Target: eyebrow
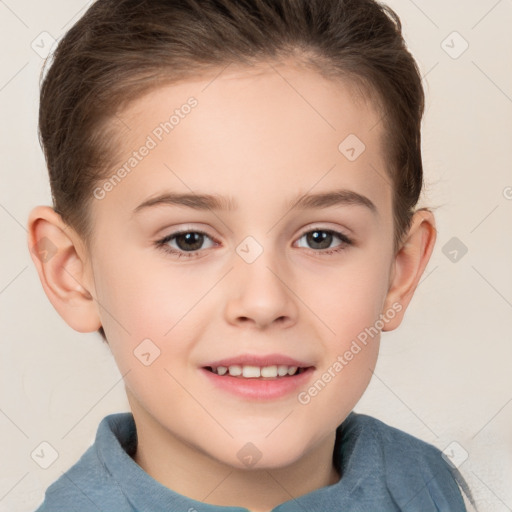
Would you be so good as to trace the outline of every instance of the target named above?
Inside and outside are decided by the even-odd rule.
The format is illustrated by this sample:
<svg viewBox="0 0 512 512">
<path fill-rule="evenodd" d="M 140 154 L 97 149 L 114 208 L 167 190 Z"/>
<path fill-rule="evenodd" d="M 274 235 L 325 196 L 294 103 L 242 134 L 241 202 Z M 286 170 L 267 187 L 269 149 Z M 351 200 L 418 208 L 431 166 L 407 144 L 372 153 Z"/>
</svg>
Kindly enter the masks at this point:
<svg viewBox="0 0 512 512">
<path fill-rule="evenodd" d="M 232 198 L 218 195 L 190 193 L 183 194 L 179 193 L 166 192 L 147 200 L 140 204 L 133 210 L 132 215 L 151 207 L 159 205 L 175 205 L 188 207 L 197 210 L 210 210 L 233 211 L 237 210 L 237 203 Z M 379 214 L 375 205 L 369 198 L 354 191 L 342 189 L 332 191 L 312 194 L 305 194 L 298 197 L 287 204 L 289 210 L 302 209 L 321 209 L 334 206 L 353 205 L 363 206 L 368 209 L 374 214 Z"/>
</svg>

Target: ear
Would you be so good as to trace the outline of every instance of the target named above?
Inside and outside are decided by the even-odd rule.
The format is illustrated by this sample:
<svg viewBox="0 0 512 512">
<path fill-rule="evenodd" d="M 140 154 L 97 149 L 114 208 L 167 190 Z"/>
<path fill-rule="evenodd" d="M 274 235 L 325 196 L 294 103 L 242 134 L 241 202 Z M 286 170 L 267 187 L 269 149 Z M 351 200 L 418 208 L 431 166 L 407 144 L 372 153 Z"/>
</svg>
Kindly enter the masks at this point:
<svg viewBox="0 0 512 512">
<path fill-rule="evenodd" d="M 387 311 L 395 310 L 395 316 L 386 323 L 382 330 L 389 331 L 396 329 L 400 324 L 416 289 L 433 250 L 436 238 L 436 232 L 434 215 L 429 210 L 421 209 L 414 214 L 410 228 L 401 247 L 395 256 L 392 266 L 389 286 L 384 305 L 383 314 Z"/>
<path fill-rule="evenodd" d="M 50 207 L 46 206 L 37 206 L 30 212 L 28 220 L 28 245 L 31 257 L 34 263 L 44 290 L 50 301 L 61 317 L 75 330 L 79 332 L 88 332 L 97 331 L 101 326 L 93 285 L 92 272 L 86 267 L 87 255 L 85 248 L 78 235 L 62 220 L 61 216 Z"/>
</svg>

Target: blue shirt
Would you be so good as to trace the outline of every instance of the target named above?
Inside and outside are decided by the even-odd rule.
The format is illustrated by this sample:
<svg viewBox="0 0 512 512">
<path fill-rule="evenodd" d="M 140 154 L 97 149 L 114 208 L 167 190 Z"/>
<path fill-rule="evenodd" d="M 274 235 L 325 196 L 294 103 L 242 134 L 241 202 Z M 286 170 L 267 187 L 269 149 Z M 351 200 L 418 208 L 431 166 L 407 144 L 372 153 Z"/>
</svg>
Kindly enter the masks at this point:
<svg viewBox="0 0 512 512">
<path fill-rule="evenodd" d="M 333 462 L 341 477 L 339 481 L 278 505 L 272 512 L 393 512 L 397 511 L 418 512 L 467 512 L 457 481 L 467 488 L 462 476 L 444 460 L 438 448 L 367 415 L 352 412 L 337 429 L 333 457 Z M 247 508 L 211 505 L 186 497 L 162 485 L 146 473 L 131 457 L 136 452 L 137 436 L 132 413 L 119 413 L 106 416 L 100 423 L 94 443 L 71 468 L 47 489 L 44 502 L 35 512 L 249 512 Z"/>
</svg>

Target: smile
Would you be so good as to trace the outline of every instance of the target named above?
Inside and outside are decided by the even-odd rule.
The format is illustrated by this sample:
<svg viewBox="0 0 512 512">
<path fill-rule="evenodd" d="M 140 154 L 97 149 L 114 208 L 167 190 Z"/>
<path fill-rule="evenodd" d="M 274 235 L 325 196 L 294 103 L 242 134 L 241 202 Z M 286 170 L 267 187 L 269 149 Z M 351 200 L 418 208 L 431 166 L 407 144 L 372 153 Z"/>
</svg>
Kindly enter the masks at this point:
<svg viewBox="0 0 512 512">
<path fill-rule="evenodd" d="M 228 367 L 207 367 L 200 368 L 201 374 L 205 376 L 209 385 L 213 385 L 220 392 L 240 397 L 247 400 L 260 401 L 270 401 L 295 395 L 307 387 L 315 371 L 315 367 L 290 367 L 283 365 L 262 367 L 233 365 Z M 220 375 L 219 368 L 225 373 Z M 283 374 L 279 376 L 279 370 Z M 274 376 L 264 376 L 270 374 Z"/>
</svg>

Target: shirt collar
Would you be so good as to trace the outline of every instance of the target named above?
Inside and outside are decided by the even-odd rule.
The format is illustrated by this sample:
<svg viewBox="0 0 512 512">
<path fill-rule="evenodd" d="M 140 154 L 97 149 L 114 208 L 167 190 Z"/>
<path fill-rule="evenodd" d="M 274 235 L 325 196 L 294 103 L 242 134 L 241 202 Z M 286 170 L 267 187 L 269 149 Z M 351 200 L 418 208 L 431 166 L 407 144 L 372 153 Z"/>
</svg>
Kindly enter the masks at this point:
<svg viewBox="0 0 512 512">
<path fill-rule="evenodd" d="M 96 440 L 96 449 L 99 459 L 133 507 L 139 512 L 152 512 L 156 510 L 176 510 L 196 512 L 248 512 L 247 508 L 222 506 L 207 504 L 182 495 L 162 485 L 143 470 L 131 457 L 136 452 L 137 440 L 136 428 L 132 412 L 112 414 L 105 417 L 99 425 Z M 350 505 L 350 497 L 367 479 L 374 479 L 382 469 L 380 465 L 379 448 L 373 435 L 366 423 L 359 421 L 361 415 L 352 412 L 337 428 L 333 456 L 333 463 L 341 477 L 339 481 L 283 503 L 274 508 L 272 512 L 290 512 L 302 509 L 309 512 L 322 511 L 322 503 L 335 502 L 341 506 L 345 502 Z M 373 462 L 370 468 L 364 463 L 369 457 Z"/>
</svg>

